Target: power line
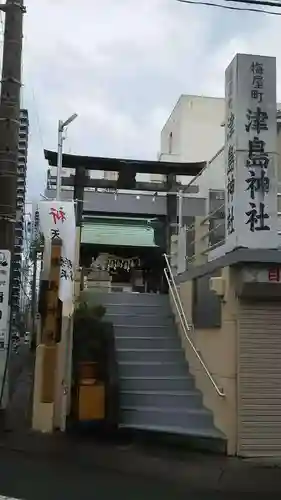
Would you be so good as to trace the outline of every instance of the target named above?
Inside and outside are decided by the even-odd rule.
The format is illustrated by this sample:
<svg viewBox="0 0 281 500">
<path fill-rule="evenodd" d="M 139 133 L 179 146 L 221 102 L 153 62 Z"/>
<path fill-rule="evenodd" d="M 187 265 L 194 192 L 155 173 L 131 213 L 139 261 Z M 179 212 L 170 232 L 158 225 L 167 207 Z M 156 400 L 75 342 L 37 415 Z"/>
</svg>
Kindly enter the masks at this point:
<svg viewBox="0 0 281 500">
<path fill-rule="evenodd" d="M 281 16 L 281 12 L 272 11 L 268 10 L 252 8 L 248 7 L 239 7 L 208 2 L 209 1 L 193 0 L 176 0 L 177 2 L 182 3 L 193 5 L 199 5 L 203 6 L 212 7 L 228 10 L 234 11 L 251 12 L 262 14 L 265 14 L 277 16 Z M 276 8 L 280 6 L 276 4 Z"/>
<path fill-rule="evenodd" d="M 253 5 L 265 6 L 270 7 L 274 7 L 281 8 L 281 5 L 279 1 L 258 0 L 224 0 L 222 1 L 228 2 L 244 4 Z"/>
</svg>

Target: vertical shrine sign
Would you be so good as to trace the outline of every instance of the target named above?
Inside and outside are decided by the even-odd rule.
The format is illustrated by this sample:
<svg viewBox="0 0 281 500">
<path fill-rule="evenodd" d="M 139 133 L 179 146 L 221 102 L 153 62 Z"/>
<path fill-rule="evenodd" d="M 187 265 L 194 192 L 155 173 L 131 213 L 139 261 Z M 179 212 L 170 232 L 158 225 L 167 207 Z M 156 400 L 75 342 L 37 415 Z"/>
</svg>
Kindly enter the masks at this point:
<svg viewBox="0 0 281 500">
<path fill-rule="evenodd" d="M 9 293 L 10 281 L 11 259 L 11 252 L 7 250 L 0 250 L 0 349 L 8 348 L 9 338 Z"/>
<path fill-rule="evenodd" d="M 41 201 L 38 207 L 39 211 L 40 229 L 44 236 L 44 272 L 46 276 L 50 269 L 51 253 L 51 247 L 53 239 L 60 238 L 62 241 L 61 255 L 60 262 L 60 275 L 59 298 L 62 302 L 72 301 L 74 290 L 75 268 L 76 229 L 75 218 L 75 209 L 74 202 L 52 201 Z"/>
<path fill-rule="evenodd" d="M 277 184 L 277 133 L 276 110 L 276 59 L 271 57 L 237 54 L 226 70 L 225 75 L 225 182 L 226 189 L 225 204 L 226 235 L 225 246 L 227 252 L 239 247 L 250 248 L 278 248 Z"/>
</svg>

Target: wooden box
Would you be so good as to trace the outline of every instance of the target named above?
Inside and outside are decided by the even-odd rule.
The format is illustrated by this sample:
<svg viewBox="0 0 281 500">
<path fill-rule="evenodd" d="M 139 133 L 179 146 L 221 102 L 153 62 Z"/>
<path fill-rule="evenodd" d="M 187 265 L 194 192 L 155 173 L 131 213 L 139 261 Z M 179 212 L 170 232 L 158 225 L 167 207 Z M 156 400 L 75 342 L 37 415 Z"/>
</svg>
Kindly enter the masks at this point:
<svg viewBox="0 0 281 500">
<path fill-rule="evenodd" d="M 88 380 L 79 385 L 78 390 L 78 417 L 79 421 L 97 421 L 104 420 L 105 416 L 105 388 L 103 384 L 97 383 L 93 381 Z"/>
</svg>

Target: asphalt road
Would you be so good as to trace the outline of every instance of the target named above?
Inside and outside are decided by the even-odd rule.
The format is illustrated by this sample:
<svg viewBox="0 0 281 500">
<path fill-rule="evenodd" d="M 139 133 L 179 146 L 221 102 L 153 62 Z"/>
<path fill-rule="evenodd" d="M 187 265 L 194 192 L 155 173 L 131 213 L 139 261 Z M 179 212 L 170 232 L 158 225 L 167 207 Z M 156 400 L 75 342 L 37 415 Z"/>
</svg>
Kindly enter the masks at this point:
<svg viewBox="0 0 281 500">
<path fill-rule="evenodd" d="M 9 370 L 9 392 L 11 397 L 15 389 L 18 378 L 26 362 L 29 355 L 29 348 L 27 344 L 24 344 L 23 340 L 21 340 L 17 354 L 12 350 L 10 355 Z"/>
<path fill-rule="evenodd" d="M 136 500 L 151 499 L 160 499 L 165 500 L 171 498 L 186 499 L 184 492 L 176 492 L 174 487 L 150 481 L 127 477 L 114 473 L 97 469 L 76 467 L 74 462 L 72 466 L 55 463 L 51 461 L 40 461 L 15 453 L 6 451 L 5 453 L 0 452 L 0 494 L 28 500 L 88 500 L 92 498 L 99 500 L 110 499 L 121 500 L 132 499 Z"/>
<path fill-rule="evenodd" d="M 162 481 L 121 474 L 99 468 L 82 466 L 74 462 L 65 464 L 59 461 L 35 457 L 21 453 L 0 449 L 0 495 L 26 500 L 108 500 L 112 499 L 117 500 L 219 500 L 265 500 L 268 496 L 233 494 L 225 493 L 194 493 L 186 487 L 182 488 L 172 484 L 164 476 Z M 271 500 L 275 500 L 271 494 Z"/>
</svg>

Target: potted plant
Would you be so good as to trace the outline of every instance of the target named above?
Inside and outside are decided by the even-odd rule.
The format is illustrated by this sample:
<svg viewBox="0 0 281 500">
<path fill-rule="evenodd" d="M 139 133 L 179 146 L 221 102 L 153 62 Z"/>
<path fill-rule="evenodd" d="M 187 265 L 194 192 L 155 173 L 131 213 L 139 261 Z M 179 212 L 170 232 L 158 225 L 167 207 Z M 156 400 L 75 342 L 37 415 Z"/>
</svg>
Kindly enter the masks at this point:
<svg viewBox="0 0 281 500">
<path fill-rule="evenodd" d="M 113 325 L 103 319 L 107 310 L 101 305 L 92 305 L 85 302 L 80 302 L 77 307 L 74 314 L 73 347 L 73 363 L 74 385 L 76 387 L 88 380 L 87 384 L 103 384 L 105 389 L 105 414 L 104 423 L 111 427 L 117 425 L 118 421 L 118 385 L 117 368 L 113 330 Z"/>
</svg>

